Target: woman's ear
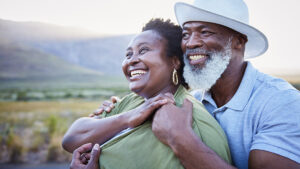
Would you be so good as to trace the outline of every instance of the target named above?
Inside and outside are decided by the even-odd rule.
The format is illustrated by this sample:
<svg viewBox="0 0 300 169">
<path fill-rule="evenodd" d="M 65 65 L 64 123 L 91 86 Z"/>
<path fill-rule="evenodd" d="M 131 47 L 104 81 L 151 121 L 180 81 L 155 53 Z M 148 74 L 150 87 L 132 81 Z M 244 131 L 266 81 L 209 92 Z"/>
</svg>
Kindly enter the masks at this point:
<svg viewBox="0 0 300 169">
<path fill-rule="evenodd" d="M 172 57 L 172 63 L 173 67 L 177 70 L 180 68 L 181 64 L 181 63 L 178 57 Z"/>
</svg>

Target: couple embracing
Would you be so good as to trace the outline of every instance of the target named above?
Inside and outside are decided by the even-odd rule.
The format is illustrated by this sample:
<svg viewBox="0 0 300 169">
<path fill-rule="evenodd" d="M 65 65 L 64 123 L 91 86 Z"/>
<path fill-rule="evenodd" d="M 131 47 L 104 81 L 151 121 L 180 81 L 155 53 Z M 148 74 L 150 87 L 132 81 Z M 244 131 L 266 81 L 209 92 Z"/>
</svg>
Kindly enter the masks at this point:
<svg viewBox="0 0 300 169">
<path fill-rule="evenodd" d="M 193 5 L 179 2 L 175 4 L 175 12 L 179 26 L 172 24 L 169 20 L 153 19 L 147 23 L 140 34 L 133 38 L 127 48 L 122 67 L 124 74 L 129 82 L 129 89 L 134 92 L 126 96 L 115 104 L 110 113 L 104 112 L 101 116 L 81 118 L 74 122 L 65 135 L 62 146 L 69 152 L 74 152 L 74 158 L 71 167 L 75 168 L 82 162 L 82 167 L 119 168 L 245 168 L 299 168 L 300 156 L 300 92 L 284 81 L 259 72 L 246 59 L 261 55 L 268 49 L 268 42 L 263 33 L 248 25 L 248 8 L 242 0 L 195 0 Z M 99 162 L 93 159 L 96 153 L 85 153 L 92 148 L 92 143 L 99 153 L 99 143 L 102 151 Z M 189 88 L 196 89 L 192 95 L 188 92 Z"/>
</svg>

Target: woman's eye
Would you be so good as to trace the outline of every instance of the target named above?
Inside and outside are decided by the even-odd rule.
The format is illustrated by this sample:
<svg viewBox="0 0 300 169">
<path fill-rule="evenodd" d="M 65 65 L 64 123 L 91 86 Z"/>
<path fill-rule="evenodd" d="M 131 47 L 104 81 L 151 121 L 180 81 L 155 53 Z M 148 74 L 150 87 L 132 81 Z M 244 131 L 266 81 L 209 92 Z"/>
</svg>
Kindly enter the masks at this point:
<svg viewBox="0 0 300 169">
<path fill-rule="evenodd" d="M 132 56 L 133 52 L 127 52 L 126 54 L 126 58 L 130 58 Z"/>
<path fill-rule="evenodd" d="M 149 52 L 149 49 L 144 47 L 145 48 L 141 48 L 139 51 L 139 54 L 145 54 L 148 50 Z"/>
</svg>

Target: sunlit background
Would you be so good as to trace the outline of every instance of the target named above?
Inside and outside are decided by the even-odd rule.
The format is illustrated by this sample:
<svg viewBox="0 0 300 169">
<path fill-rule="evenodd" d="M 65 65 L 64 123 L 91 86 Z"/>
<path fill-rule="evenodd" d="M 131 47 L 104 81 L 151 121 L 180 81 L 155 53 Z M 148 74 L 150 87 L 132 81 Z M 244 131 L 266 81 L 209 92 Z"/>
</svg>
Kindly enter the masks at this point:
<svg viewBox="0 0 300 169">
<path fill-rule="evenodd" d="M 151 18 L 156 17 L 169 18 L 176 22 L 175 16 L 173 10 L 173 4 L 177 1 L 173 0 L 164 0 L 166 1 L 154 0 L 149 1 L 143 0 L 112 0 L 108 1 L 102 0 L 29 0 L 0 0 L 0 18 L 17 21 L 36 21 L 66 26 L 72 26 L 107 35 L 107 34 L 114 35 L 138 33 L 143 25 Z M 300 23 L 299 19 L 300 13 L 298 9 L 300 2 L 299 0 L 288 0 L 284 1 L 276 0 L 244 0 L 248 5 L 250 13 L 250 24 L 265 33 L 269 40 L 269 48 L 268 52 L 259 58 L 252 60 L 258 68 L 265 71 L 278 74 L 296 74 L 300 72 L 300 58 L 297 52 L 298 45 L 298 41 L 300 37 Z M 191 3 L 193 0 L 187 0 L 186 2 Z"/>
<path fill-rule="evenodd" d="M 68 0 L 0 0 L 0 153 L 0 167 L 11 168 L 65 168 L 70 159 L 70 155 L 62 150 L 60 145 L 63 134 L 74 119 L 82 116 L 86 116 L 100 105 L 103 100 L 107 99 L 112 95 L 124 96 L 128 91 L 127 83 L 122 74 L 120 65 L 124 55 L 124 50 L 128 42 L 134 34 L 139 33 L 143 25 L 153 17 L 169 18 L 176 23 L 176 19 L 173 10 L 175 0 Z M 300 0 L 244 0 L 248 5 L 250 16 L 250 24 L 265 33 L 269 41 L 269 49 L 265 54 L 257 58 L 251 59 L 255 67 L 264 72 L 284 78 L 300 89 L 300 57 L 298 53 L 298 42 L 300 38 L 300 8 Z M 192 0 L 182 1 L 192 4 Z M 40 163 L 47 163 L 47 165 L 40 165 Z"/>
</svg>

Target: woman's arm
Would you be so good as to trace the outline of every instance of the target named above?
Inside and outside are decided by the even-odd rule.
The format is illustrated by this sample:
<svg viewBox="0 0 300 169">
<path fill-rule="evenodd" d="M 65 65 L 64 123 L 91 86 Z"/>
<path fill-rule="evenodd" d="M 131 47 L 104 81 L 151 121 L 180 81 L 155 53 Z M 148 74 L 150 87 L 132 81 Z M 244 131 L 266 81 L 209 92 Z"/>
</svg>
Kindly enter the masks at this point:
<svg viewBox="0 0 300 169">
<path fill-rule="evenodd" d="M 96 118 L 84 117 L 77 120 L 73 123 L 64 136 L 62 143 L 63 148 L 68 151 L 72 153 L 75 149 L 84 144 L 90 142 L 94 144 L 96 143 L 101 144 L 103 143 L 112 137 L 116 134 L 125 129 L 128 128 L 128 123 L 126 119 L 125 114 L 120 114 L 106 118 L 98 119 Z"/>
<path fill-rule="evenodd" d="M 161 94 L 159 95 L 147 100 L 141 105 L 136 108 L 129 111 L 105 118 L 99 119 L 94 118 L 86 117 L 81 118 L 75 121 L 68 130 L 63 139 L 62 144 L 63 148 L 69 152 L 73 152 L 77 148 L 82 145 L 89 142 L 94 144 L 97 143 L 101 145 L 106 141 L 114 136 L 121 131 L 127 128 L 133 128 L 141 124 L 158 108 L 163 105 L 167 103 L 175 103 L 174 99 L 169 96 L 170 95 Z"/>
</svg>

